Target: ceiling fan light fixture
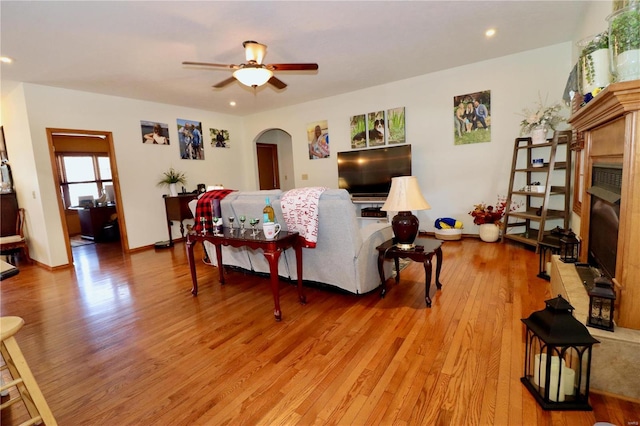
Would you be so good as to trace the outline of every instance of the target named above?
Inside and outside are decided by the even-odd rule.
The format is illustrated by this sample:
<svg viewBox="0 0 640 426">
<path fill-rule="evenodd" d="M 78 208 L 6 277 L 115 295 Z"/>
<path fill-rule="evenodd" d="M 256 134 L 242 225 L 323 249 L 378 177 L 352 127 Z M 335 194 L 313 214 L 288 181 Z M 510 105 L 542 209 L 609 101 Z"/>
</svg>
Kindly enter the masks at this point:
<svg viewBox="0 0 640 426">
<path fill-rule="evenodd" d="M 251 63 L 254 62 L 261 65 L 263 61 L 266 54 L 266 50 L 267 46 L 254 41 L 246 41 L 242 43 L 245 48 L 245 55 L 247 62 Z"/>
<path fill-rule="evenodd" d="M 249 87 L 257 87 L 266 84 L 273 75 L 272 71 L 266 68 L 250 67 L 244 67 L 246 68 L 241 68 L 233 72 L 233 76 L 241 83 Z"/>
</svg>

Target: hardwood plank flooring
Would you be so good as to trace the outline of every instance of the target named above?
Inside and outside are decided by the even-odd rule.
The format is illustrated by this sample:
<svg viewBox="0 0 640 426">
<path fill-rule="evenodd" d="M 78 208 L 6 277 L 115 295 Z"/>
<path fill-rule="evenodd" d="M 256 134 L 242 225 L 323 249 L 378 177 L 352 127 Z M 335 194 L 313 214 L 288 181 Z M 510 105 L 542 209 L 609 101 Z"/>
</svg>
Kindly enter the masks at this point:
<svg viewBox="0 0 640 426">
<path fill-rule="evenodd" d="M 592 425 L 601 420 L 622 426 L 637 425 L 640 420 L 640 404 L 601 394 L 592 394 L 593 412 L 548 412 L 541 409 L 519 381 L 524 358 L 523 327 L 520 319 L 544 307 L 543 301 L 551 297 L 548 283 L 537 278 L 538 255 L 516 244 L 490 244 L 471 239 L 443 244 L 442 291 L 432 290 L 433 308 L 427 309 L 424 302 L 424 268 L 412 262 L 402 271 L 400 284 L 389 279 L 387 296 L 382 300 L 377 292 L 358 296 L 318 287 L 305 287 L 308 303 L 300 306 L 294 284 L 281 282 L 282 323 L 273 321 L 273 302 L 268 278 L 229 270 L 226 285 L 219 285 L 217 269 L 200 263 L 196 266 L 200 285 L 198 298 L 190 295 L 191 282 L 183 242 L 170 249 L 123 254 L 118 243 L 98 244 L 74 248 L 75 268 L 53 271 L 21 263 L 19 274 L 1 282 L 1 315 L 18 315 L 27 323 L 16 337 L 47 400 L 60 425 L 270 425 L 275 424 L 402 425 Z M 18 424 L 25 416 L 23 407 L 15 406 L 2 412 L 2 425 Z M 196 258 L 202 258 L 201 247 L 196 247 Z"/>
</svg>

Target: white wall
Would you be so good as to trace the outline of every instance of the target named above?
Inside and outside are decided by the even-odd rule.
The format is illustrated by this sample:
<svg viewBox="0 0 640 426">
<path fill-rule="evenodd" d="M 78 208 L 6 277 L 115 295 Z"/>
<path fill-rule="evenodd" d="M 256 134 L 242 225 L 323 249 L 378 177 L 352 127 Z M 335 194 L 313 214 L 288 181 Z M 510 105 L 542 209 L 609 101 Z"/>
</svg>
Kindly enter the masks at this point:
<svg viewBox="0 0 640 426">
<path fill-rule="evenodd" d="M 352 115 L 398 107 L 406 107 L 407 141 L 413 145 L 413 170 L 432 209 L 418 213 L 423 230 L 433 230 L 433 222 L 440 217 L 452 217 L 464 221 L 466 234 L 477 232 L 468 213 L 477 202 L 494 203 L 498 194 L 506 196 L 513 150 L 514 138 L 518 136 L 522 109 L 533 105 L 539 94 L 553 102 L 560 100 L 572 65 L 572 42 L 560 44 L 413 78 L 346 94 L 241 118 L 181 107 L 28 84 L 22 84 L 3 100 L 3 121 L 12 112 L 21 118 L 13 120 L 19 125 L 6 125 L 9 154 L 13 158 L 11 143 L 18 141 L 31 146 L 32 154 L 15 173 L 19 199 L 30 211 L 30 227 L 38 233 L 32 239 L 34 259 L 53 267 L 67 263 L 51 170 L 45 129 L 49 127 L 109 131 L 113 134 L 130 248 L 142 247 L 167 238 L 162 194 L 165 190 L 155 185 L 162 172 L 171 166 L 188 173 L 188 189 L 194 189 L 197 183 L 223 183 L 226 187 L 242 190 L 258 188 L 254 142 L 265 130 L 280 129 L 292 136 L 293 168 L 288 185 L 337 187 L 336 152 L 350 149 L 349 120 Z M 453 96 L 491 89 L 492 142 L 453 146 Z M 215 149 L 205 143 L 205 161 L 180 160 L 176 125 L 176 118 L 202 121 L 205 137 L 210 127 L 228 129 L 231 134 L 231 149 Z M 328 119 L 332 155 L 329 159 L 308 160 L 307 123 Z M 172 145 L 168 146 L 142 145 L 139 120 L 151 120 L 170 124 Z M 34 190 L 37 196 L 33 206 L 26 200 Z M 180 235 L 174 225 L 174 236 Z"/>
<path fill-rule="evenodd" d="M 397 107 L 405 107 L 407 143 L 412 144 L 413 162 L 413 174 L 418 178 L 422 191 L 433 209 L 417 213 L 423 230 L 433 230 L 433 222 L 440 217 L 453 217 L 464 222 L 466 233 L 476 233 L 477 229 L 468 213 L 475 204 L 481 202 L 494 203 L 498 195 L 507 194 L 515 138 L 519 136 L 522 108 L 534 106 L 539 94 L 550 103 L 560 101 L 573 64 L 571 60 L 572 45 L 569 42 L 417 77 L 359 91 L 254 115 L 245 120 L 245 131 L 249 138 L 267 128 L 281 128 L 292 136 L 296 186 L 323 186 L 338 188 L 336 152 L 350 150 L 350 116 Z M 491 89 L 491 102 L 492 142 L 460 146 L 453 146 L 453 96 Z M 331 150 L 331 157 L 327 159 L 308 160 L 307 123 L 328 119 Z M 302 174 L 308 175 L 308 180 L 302 181 Z"/>
<path fill-rule="evenodd" d="M 187 174 L 187 190 L 193 190 L 198 183 L 211 184 L 221 182 L 227 187 L 237 189 L 254 189 L 253 181 L 246 180 L 249 153 L 251 144 L 245 141 L 241 118 L 181 107 L 29 84 L 21 84 L 4 100 L 3 117 L 11 115 L 8 111 L 25 111 L 5 126 L 7 139 L 14 145 L 18 140 L 25 153 L 16 156 L 27 159 L 14 166 L 16 173 L 16 189 L 21 203 L 29 211 L 30 247 L 34 259 L 49 266 L 68 264 L 56 198 L 58 191 L 54 184 L 45 128 L 56 128 L 109 131 L 113 134 L 115 153 L 121 187 L 121 194 L 128 235 L 129 247 L 133 249 L 150 245 L 157 241 L 168 239 L 162 194 L 169 191 L 156 185 L 163 172 L 171 166 Z M 202 122 L 203 129 L 205 160 L 180 160 L 176 121 L 179 118 Z M 170 146 L 146 145 L 142 143 L 140 120 L 156 121 L 170 125 Z M 209 142 L 209 127 L 230 130 L 231 149 L 214 149 Z M 173 236 L 179 236 L 179 228 L 176 223 L 173 227 Z M 14 159 L 9 146 L 9 155 Z"/>
</svg>

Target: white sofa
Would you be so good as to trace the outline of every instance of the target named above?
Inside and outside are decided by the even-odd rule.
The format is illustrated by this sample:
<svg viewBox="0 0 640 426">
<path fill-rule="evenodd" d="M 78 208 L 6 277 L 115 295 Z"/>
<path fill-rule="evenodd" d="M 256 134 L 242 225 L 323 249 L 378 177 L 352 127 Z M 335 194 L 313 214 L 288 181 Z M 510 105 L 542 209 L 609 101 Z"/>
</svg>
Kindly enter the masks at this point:
<svg viewBox="0 0 640 426">
<path fill-rule="evenodd" d="M 355 294 L 362 294 L 374 290 L 381 284 L 377 267 L 378 254 L 376 247 L 392 237 L 391 224 L 383 223 L 374 223 L 361 227 L 356 214 L 356 209 L 346 190 L 328 189 L 321 195 L 319 203 L 319 221 L 318 238 L 316 248 L 303 248 L 303 281 L 315 282 L 337 287 Z M 279 190 L 272 191 L 234 192 L 230 194 L 221 201 L 221 211 L 225 226 L 229 226 L 227 217 L 245 215 L 247 219 L 246 227 L 249 228 L 248 217 L 262 217 L 262 210 L 265 204 L 265 197 L 269 197 L 275 211 L 276 221 L 280 223 L 283 229 L 287 230 L 282 213 L 280 200 L 283 193 Z M 268 264 L 261 251 L 244 248 L 223 247 L 223 264 L 261 273 L 268 273 L 269 269 Z M 295 252 L 290 248 L 279 258 L 279 275 L 293 280 L 297 279 Z M 205 243 L 211 261 L 215 264 L 215 250 L 210 244 Z M 385 262 L 385 276 L 389 278 L 391 271 L 391 262 Z M 195 217 L 196 201 L 192 201 L 190 205 Z M 237 218 L 234 226 L 239 226 Z"/>
</svg>

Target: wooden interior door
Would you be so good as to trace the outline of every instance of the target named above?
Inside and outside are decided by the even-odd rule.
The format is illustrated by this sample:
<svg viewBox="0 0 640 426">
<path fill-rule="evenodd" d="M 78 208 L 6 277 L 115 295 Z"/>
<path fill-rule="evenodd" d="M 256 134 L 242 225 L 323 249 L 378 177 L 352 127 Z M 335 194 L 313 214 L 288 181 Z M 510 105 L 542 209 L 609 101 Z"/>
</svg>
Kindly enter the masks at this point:
<svg viewBox="0 0 640 426">
<path fill-rule="evenodd" d="M 256 143 L 257 151 L 257 156 L 260 190 L 280 189 L 278 161 L 277 146 L 278 145 L 272 144 Z"/>
</svg>

